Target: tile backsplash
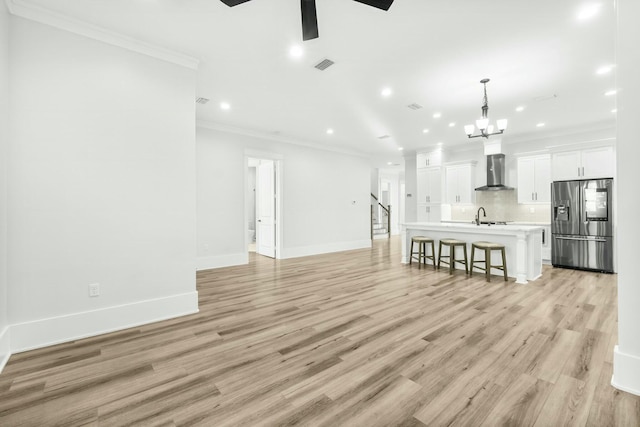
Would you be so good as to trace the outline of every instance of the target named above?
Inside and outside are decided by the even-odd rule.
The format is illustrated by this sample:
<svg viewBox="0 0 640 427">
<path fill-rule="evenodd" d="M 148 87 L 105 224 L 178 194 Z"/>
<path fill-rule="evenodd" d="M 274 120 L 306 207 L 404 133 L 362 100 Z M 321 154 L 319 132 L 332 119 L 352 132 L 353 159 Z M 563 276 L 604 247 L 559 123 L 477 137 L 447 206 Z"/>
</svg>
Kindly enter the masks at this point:
<svg viewBox="0 0 640 427">
<path fill-rule="evenodd" d="M 458 221 L 470 221 L 474 220 L 478 209 L 483 206 L 487 213 L 486 220 L 494 221 L 506 221 L 540 223 L 549 223 L 551 217 L 550 204 L 517 204 L 517 195 L 515 190 L 504 190 L 502 191 L 480 191 L 476 192 L 476 203 L 473 205 L 451 205 L 451 220 Z M 485 220 L 482 216 L 481 220 Z"/>
</svg>

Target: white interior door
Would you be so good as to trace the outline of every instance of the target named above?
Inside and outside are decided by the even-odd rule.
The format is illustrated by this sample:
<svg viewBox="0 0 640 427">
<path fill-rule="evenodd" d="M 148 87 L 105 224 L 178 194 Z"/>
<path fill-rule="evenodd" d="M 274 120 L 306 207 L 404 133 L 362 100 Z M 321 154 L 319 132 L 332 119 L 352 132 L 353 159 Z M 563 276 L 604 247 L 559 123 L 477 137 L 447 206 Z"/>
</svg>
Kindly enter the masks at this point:
<svg viewBox="0 0 640 427">
<path fill-rule="evenodd" d="M 276 234 L 275 219 L 275 208 L 276 204 L 275 189 L 275 165 L 273 160 L 261 160 L 257 168 L 256 199 L 257 216 L 256 233 L 256 250 L 258 254 L 270 257 L 275 259 L 275 238 Z"/>
</svg>

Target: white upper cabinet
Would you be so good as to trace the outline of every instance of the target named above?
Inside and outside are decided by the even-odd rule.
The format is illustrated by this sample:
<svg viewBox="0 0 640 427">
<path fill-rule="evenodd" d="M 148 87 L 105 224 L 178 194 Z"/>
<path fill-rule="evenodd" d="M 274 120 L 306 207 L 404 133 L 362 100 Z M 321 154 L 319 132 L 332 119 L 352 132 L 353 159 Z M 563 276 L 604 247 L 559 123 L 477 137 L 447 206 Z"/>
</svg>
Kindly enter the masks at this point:
<svg viewBox="0 0 640 427">
<path fill-rule="evenodd" d="M 609 146 L 574 151 L 555 153 L 552 156 L 552 174 L 553 180 L 587 179 L 594 178 L 605 178 L 614 176 L 615 167 L 613 147 Z"/>
<path fill-rule="evenodd" d="M 442 150 L 436 150 L 431 152 L 427 152 L 417 153 L 416 158 L 416 165 L 418 169 L 423 168 L 430 167 L 441 166 L 442 162 Z"/>
<path fill-rule="evenodd" d="M 417 203 L 440 203 L 442 191 L 441 186 L 442 182 L 441 175 L 441 168 L 437 167 L 433 168 L 423 168 L 417 170 Z"/>
<path fill-rule="evenodd" d="M 518 168 L 517 172 L 518 180 L 517 191 L 518 199 L 518 203 L 526 204 L 535 203 L 550 203 L 551 171 L 551 161 L 549 155 L 538 155 L 540 156 L 522 157 L 518 159 Z"/>
<path fill-rule="evenodd" d="M 599 148 L 582 150 L 582 176 L 585 178 L 610 178 L 614 176 L 615 166 L 613 147 L 603 147 Z"/>
<path fill-rule="evenodd" d="M 451 166 L 447 166 L 445 171 L 446 187 L 446 201 L 450 204 L 469 204 L 474 202 L 475 197 L 475 165 L 470 163 L 471 164 L 466 164 Z"/>
</svg>

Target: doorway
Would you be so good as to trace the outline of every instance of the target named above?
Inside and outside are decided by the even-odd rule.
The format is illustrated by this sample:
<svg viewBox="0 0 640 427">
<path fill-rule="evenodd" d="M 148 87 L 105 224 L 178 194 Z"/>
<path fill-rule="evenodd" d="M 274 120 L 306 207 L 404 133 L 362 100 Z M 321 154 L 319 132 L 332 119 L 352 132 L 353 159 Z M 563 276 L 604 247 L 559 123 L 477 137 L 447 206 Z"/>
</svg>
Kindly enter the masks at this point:
<svg viewBox="0 0 640 427">
<path fill-rule="evenodd" d="M 249 252 L 254 252 L 259 255 L 271 258 L 278 258 L 281 232 L 279 219 L 281 215 L 279 191 L 280 181 L 279 177 L 280 165 L 280 160 L 271 158 L 247 157 L 247 191 L 245 207 L 245 212 L 247 220 L 246 246 Z"/>
</svg>

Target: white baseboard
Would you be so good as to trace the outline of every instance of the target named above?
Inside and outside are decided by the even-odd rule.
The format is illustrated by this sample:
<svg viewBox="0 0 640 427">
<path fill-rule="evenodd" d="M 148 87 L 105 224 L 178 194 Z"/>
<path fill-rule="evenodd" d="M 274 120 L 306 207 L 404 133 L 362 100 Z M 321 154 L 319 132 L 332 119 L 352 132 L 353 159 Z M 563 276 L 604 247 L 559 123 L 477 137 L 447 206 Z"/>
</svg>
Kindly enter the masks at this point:
<svg viewBox="0 0 640 427">
<path fill-rule="evenodd" d="M 249 257 L 248 252 L 232 254 L 215 256 L 199 257 L 197 259 L 197 271 L 219 268 L 240 265 L 244 265 L 249 263 Z"/>
<path fill-rule="evenodd" d="M 190 314 L 198 312 L 198 294 L 196 290 L 188 293 L 105 308 L 97 310 L 77 313 L 51 318 L 10 325 L 10 349 L 12 353 L 16 353 L 98 335 Z"/>
<path fill-rule="evenodd" d="M 287 248 L 282 249 L 281 259 L 295 258 L 300 257 L 315 255 L 359 249 L 371 248 L 372 244 L 370 239 L 364 240 L 354 241 L 333 243 L 321 245 L 317 245 L 301 247 Z"/>
<path fill-rule="evenodd" d="M 8 362 L 11 353 L 10 342 L 10 326 L 6 326 L 0 333 L 0 374 Z"/>
<path fill-rule="evenodd" d="M 640 396 L 640 357 L 620 352 L 618 345 L 616 345 L 614 349 L 614 355 L 613 374 L 611 382 L 612 386 L 620 390 L 636 395 Z"/>
</svg>

